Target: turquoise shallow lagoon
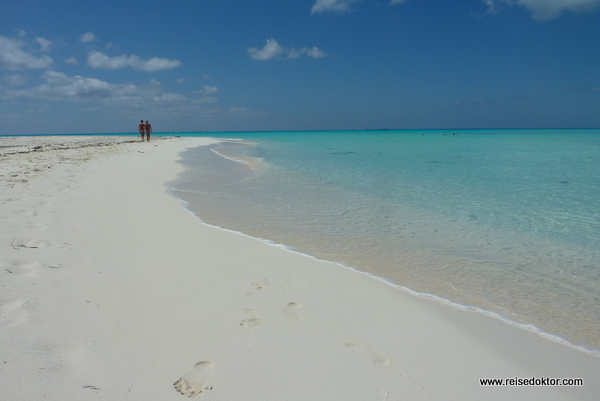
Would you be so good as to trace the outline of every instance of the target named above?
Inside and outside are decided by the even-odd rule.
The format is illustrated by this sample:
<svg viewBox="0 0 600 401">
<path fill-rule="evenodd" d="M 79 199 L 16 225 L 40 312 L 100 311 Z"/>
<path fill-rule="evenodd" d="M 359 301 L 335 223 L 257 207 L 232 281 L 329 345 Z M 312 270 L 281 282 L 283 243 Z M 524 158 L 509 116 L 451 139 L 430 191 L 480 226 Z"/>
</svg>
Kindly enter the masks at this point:
<svg viewBox="0 0 600 401">
<path fill-rule="evenodd" d="M 232 139 L 210 147 L 192 149 L 182 154 L 185 171 L 171 186 L 172 193 L 187 202 L 187 208 L 205 222 L 284 245 L 317 258 L 338 262 L 417 291 L 488 311 L 592 350 L 600 350 L 600 130 L 414 130 L 398 131 L 250 132 L 217 134 Z"/>
</svg>

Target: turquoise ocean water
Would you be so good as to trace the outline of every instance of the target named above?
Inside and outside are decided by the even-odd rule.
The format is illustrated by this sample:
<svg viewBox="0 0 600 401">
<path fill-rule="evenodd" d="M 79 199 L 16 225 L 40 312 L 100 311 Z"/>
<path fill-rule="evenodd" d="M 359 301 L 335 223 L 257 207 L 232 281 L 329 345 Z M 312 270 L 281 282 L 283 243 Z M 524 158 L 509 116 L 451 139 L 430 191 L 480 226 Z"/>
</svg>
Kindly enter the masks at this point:
<svg viewBox="0 0 600 401">
<path fill-rule="evenodd" d="M 403 131 L 250 132 L 218 134 L 234 140 L 186 151 L 181 157 L 186 172 L 169 185 L 172 193 L 186 202 L 187 208 L 204 222 L 281 244 L 294 250 L 383 277 L 397 285 L 491 313 L 566 340 L 575 345 L 596 351 L 600 349 L 600 130 L 411 130 Z"/>
</svg>

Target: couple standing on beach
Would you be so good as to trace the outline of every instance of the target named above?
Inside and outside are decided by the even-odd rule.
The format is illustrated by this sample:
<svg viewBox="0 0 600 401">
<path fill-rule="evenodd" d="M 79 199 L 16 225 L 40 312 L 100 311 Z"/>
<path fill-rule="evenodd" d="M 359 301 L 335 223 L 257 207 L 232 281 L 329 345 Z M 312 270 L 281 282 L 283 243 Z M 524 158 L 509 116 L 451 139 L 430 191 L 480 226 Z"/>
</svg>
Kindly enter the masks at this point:
<svg viewBox="0 0 600 401">
<path fill-rule="evenodd" d="M 152 127 L 148 120 L 146 120 L 145 124 L 144 122 L 142 119 L 139 124 L 139 128 L 138 129 L 141 136 L 142 141 L 144 141 L 144 132 L 146 135 L 147 140 L 149 143 L 150 139 L 150 135 L 152 132 Z"/>
</svg>

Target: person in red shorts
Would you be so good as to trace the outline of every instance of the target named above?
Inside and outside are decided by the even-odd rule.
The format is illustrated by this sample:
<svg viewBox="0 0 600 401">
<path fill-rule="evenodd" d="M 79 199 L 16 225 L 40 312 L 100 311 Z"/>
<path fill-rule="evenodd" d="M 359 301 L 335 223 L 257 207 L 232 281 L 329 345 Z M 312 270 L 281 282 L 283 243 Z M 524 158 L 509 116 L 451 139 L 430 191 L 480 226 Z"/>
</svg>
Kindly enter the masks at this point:
<svg viewBox="0 0 600 401">
<path fill-rule="evenodd" d="M 150 135 L 152 132 L 152 127 L 150 123 L 149 123 L 147 119 L 146 122 L 144 126 L 145 130 L 146 137 L 148 142 L 150 141 Z"/>
<path fill-rule="evenodd" d="M 139 132 L 141 136 L 141 140 L 144 141 L 145 125 L 142 119 L 139 124 L 138 131 Z"/>
</svg>

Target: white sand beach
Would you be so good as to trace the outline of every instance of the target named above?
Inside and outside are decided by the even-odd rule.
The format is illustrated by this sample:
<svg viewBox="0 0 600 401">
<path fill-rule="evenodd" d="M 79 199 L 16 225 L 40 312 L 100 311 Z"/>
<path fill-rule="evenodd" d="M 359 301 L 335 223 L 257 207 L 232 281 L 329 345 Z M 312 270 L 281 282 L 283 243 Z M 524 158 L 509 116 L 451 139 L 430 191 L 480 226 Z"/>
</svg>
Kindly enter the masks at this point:
<svg viewBox="0 0 600 401">
<path fill-rule="evenodd" d="M 597 400 L 600 393 L 600 358 L 475 311 L 467 311 L 396 288 L 384 282 L 336 264 L 319 261 L 243 235 L 202 224 L 164 186 L 182 171 L 177 155 L 186 149 L 217 141 L 209 138 L 160 138 L 145 144 L 135 137 L 0 137 L 0 400 L 132 400 L 184 400 L 190 398 L 219 401 L 398 400 Z M 583 378 L 584 386 L 481 386 L 479 378 L 533 378 Z"/>
</svg>

